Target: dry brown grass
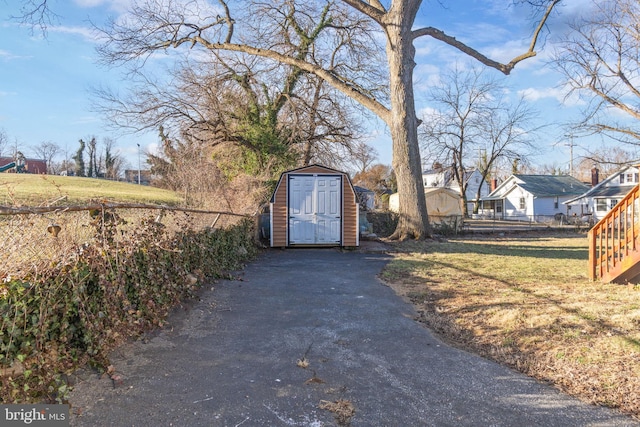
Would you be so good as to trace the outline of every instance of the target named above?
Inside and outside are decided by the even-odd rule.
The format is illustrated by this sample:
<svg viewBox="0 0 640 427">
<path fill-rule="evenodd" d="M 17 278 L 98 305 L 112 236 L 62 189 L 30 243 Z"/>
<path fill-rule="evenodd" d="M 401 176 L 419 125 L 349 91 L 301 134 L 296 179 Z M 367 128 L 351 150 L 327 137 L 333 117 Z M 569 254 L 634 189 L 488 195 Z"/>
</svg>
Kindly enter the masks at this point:
<svg viewBox="0 0 640 427">
<path fill-rule="evenodd" d="M 445 241 L 407 242 L 394 246 L 397 252 L 382 276 L 398 293 L 409 298 L 418 310 L 419 319 L 448 342 L 510 366 L 531 376 L 554 384 L 566 392 L 589 402 L 616 408 L 640 419 L 640 287 L 636 285 L 615 285 L 589 282 L 587 275 L 588 242 L 585 234 L 538 234 L 458 238 Z"/>
<path fill-rule="evenodd" d="M 332 402 L 324 400 L 321 400 L 319 406 L 320 409 L 327 410 L 333 413 L 337 423 L 340 427 L 345 426 L 343 427 L 349 426 L 351 422 L 351 418 L 355 415 L 355 409 L 352 403 L 348 400 L 343 399 L 339 399 L 339 400 Z"/>
<path fill-rule="evenodd" d="M 95 236 L 97 218 L 88 211 L 73 212 L 65 210 L 64 206 L 77 205 L 86 205 L 93 200 L 113 202 L 131 202 L 145 204 L 159 204 L 168 206 L 183 205 L 184 200 L 179 193 L 159 188 L 99 179 L 45 175 L 21 174 L 0 174 L 0 205 L 15 207 L 40 206 L 57 206 L 60 210 L 43 214 L 28 214 L 0 215 L 0 237 L 3 249 L 0 253 L 0 279 L 46 268 L 50 262 L 58 262 L 68 256 L 75 256 L 78 247 L 91 241 Z M 170 230 L 180 230 L 185 228 L 198 229 L 215 226 L 223 228 L 238 221 L 238 217 L 204 213 L 187 213 L 156 209 L 118 209 L 107 214 L 117 214 L 119 235 L 124 236 L 144 218 L 157 218 Z M 197 194 L 190 197 L 201 199 L 203 206 L 195 206 L 201 209 L 232 211 L 241 214 L 254 214 L 258 204 L 257 199 L 265 197 L 257 179 L 244 178 L 219 188 L 217 193 Z M 58 227 L 59 232 L 51 233 L 52 227 Z"/>
<path fill-rule="evenodd" d="M 96 238 L 96 226 L 101 219 L 101 213 L 85 211 L 74 212 L 64 211 L 58 211 L 45 214 L 0 215 L 0 236 L 3 248 L 0 252 L 0 280 L 10 276 L 21 277 L 30 272 L 35 274 L 71 257 L 76 257 L 79 249 L 82 245 L 92 243 Z M 188 213 L 177 211 L 154 209 L 119 209 L 106 212 L 106 215 L 116 215 L 118 232 L 115 239 L 126 239 L 144 219 L 155 219 L 171 232 L 188 229 L 199 230 L 209 227 L 224 228 L 237 222 L 239 217 L 204 213 Z M 60 227 L 58 233 L 52 233 L 52 226 Z"/>
</svg>

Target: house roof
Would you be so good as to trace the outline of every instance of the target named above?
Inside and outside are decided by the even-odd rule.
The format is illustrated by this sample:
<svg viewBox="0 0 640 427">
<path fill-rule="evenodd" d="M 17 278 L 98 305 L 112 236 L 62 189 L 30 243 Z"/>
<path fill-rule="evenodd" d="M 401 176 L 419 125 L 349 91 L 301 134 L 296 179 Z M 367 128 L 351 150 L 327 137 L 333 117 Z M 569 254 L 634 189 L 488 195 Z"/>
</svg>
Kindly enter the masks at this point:
<svg viewBox="0 0 640 427">
<path fill-rule="evenodd" d="M 589 189 L 589 186 L 570 176 L 566 175 L 532 175 L 516 174 L 507 179 L 497 188 L 487 196 L 480 200 L 498 200 L 504 198 L 511 190 L 517 186 L 523 189 L 535 197 L 540 198 L 562 196 L 574 196 L 582 194 Z M 512 186 L 508 188 L 509 182 L 513 182 Z"/>
<path fill-rule="evenodd" d="M 353 187 L 356 192 L 359 193 L 374 193 L 374 191 L 370 190 L 367 188 L 361 186 L 355 185 Z"/>
<path fill-rule="evenodd" d="M 578 195 L 583 193 L 590 187 L 580 181 L 568 175 L 513 175 L 523 181 L 520 186 L 536 197 L 544 197 L 567 196 Z"/>
<path fill-rule="evenodd" d="M 624 185 L 608 187 L 593 188 L 594 191 L 589 191 L 589 197 L 599 198 L 610 197 L 620 197 L 624 196 L 630 192 L 636 185 Z"/>
<path fill-rule="evenodd" d="M 612 181 L 617 180 L 621 174 L 625 173 L 632 168 L 637 168 L 637 166 L 630 166 L 625 167 L 607 178 L 577 197 L 564 202 L 566 204 L 570 204 L 578 200 L 585 198 L 597 198 L 620 197 L 625 195 L 636 185 L 635 183 L 631 184 L 611 185 Z"/>
</svg>

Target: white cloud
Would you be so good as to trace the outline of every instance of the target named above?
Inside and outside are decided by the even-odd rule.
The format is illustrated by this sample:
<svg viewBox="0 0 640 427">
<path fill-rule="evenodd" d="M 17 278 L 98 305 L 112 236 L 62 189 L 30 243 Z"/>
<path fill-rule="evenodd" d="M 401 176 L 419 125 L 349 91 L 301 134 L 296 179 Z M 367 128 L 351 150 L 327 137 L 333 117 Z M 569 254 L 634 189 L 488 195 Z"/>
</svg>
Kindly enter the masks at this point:
<svg viewBox="0 0 640 427">
<path fill-rule="evenodd" d="M 580 105 L 584 105 L 584 101 L 581 101 L 577 95 L 568 93 L 567 89 L 562 87 L 548 87 L 543 89 L 532 88 L 528 88 L 518 91 L 518 95 L 522 96 L 526 100 L 533 102 L 546 99 L 555 99 L 561 104 L 566 107 L 571 107 Z"/>
<path fill-rule="evenodd" d="M 98 42 L 100 39 L 99 34 L 94 30 L 88 27 L 78 26 L 51 26 L 48 31 L 52 33 L 68 34 L 73 35 L 78 35 L 88 41 L 93 42 Z"/>
<path fill-rule="evenodd" d="M 442 113 L 438 110 L 431 107 L 422 107 L 424 108 L 420 108 L 417 112 L 417 116 L 422 119 L 430 117 L 434 118 L 443 116 L 442 115 Z"/>
<path fill-rule="evenodd" d="M 123 13 L 130 8 L 134 1 L 135 0 L 74 0 L 74 3 L 78 6 L 82 8 L 94 8 L 104 6 L 108 7 L 111 10 L 115 11 L 119 13 Z"/>
<path fill-rule="evenodd" d="M 88 124 L 101 122 L 99 118 L 95 116 L 80 116 L 71 121 L 71 124 L 76 125 Z"/>
<path fill-rule="evenodd" d="M 414 88 L 417 93 L 428 90 L 433 87 L 441 84 L 440 73 L 441 75 L 440 67 L 430 64 L 420 64 L 416 66 L 414 73 Z"/>
<path fill-rule="evenodd" d="M 541 99 L 550 98 L 554 98 L 558 100 L 562 99 L 563 95 L 559 89 L 553 88 L 535 89 L 537 88 L 529 88 L 518 91 L 519 95 L 530 101 L 537 101 Z"/>
<path fill-rule="evenodd" d="M 160 155 L 161 153 L 160 147 L 158 143 L 150 143 L 145 146 L 142 147 L 143 152 L 148 153 L 154 155 Z"/>
<path fill-rule="evenodd" d="M 5 61 L 7 61 L 17 59 L 26 59 L 31 58 L 31 56 L 27 56 L 17 55 L 5 50 L 1 49 L 0 50 L 0 60 Z"/>
</svg>

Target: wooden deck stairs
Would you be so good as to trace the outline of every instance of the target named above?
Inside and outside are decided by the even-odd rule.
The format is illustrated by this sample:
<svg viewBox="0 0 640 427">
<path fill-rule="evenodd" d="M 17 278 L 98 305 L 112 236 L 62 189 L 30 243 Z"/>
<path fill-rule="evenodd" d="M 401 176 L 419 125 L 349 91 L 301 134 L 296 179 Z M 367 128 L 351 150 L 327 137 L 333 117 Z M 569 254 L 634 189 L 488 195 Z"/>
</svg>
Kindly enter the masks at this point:
<svg viewBox="0 0 640 427">
<path fill-rule="evenodd" d="M 588 235 L 589 241 L 589 276 L 591 280 L 600 280 L 604 282 L 626 283 L 640 281 L 640 186 L 636 186 L 601 220 L 593 226 Z"/>
</svg>

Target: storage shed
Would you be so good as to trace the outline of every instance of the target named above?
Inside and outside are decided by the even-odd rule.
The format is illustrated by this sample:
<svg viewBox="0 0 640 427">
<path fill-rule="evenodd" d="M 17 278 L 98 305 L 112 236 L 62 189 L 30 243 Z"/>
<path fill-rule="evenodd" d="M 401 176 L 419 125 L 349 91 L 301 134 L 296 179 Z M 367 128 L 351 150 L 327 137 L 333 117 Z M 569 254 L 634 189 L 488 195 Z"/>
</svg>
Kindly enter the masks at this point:
<svg viewBox="0 0 640 427">
<path fill-rule="evenodd" d="M 429 220 L 432 224 L 449 226 L 455 229 L 461 229 L 463 223 L 462 198 L 458 192 L 448 188 L 442 187 L 429 187 L 425 189 L 425 196 Z M 395 212 L 399 212 L 399 204 L 398 193 L 393 193 L 389 199 L 389 210 Z"/>
<path fill-rule="evenodd" d="M 346 173 L 318 165 L 310 165 L 282 173 L 270 201 L 270 247 L 310 246 L 333 246 L 354 247 L 359 246 L 359 207 L 354 189 L 349 177 Z"/>
</svg>

